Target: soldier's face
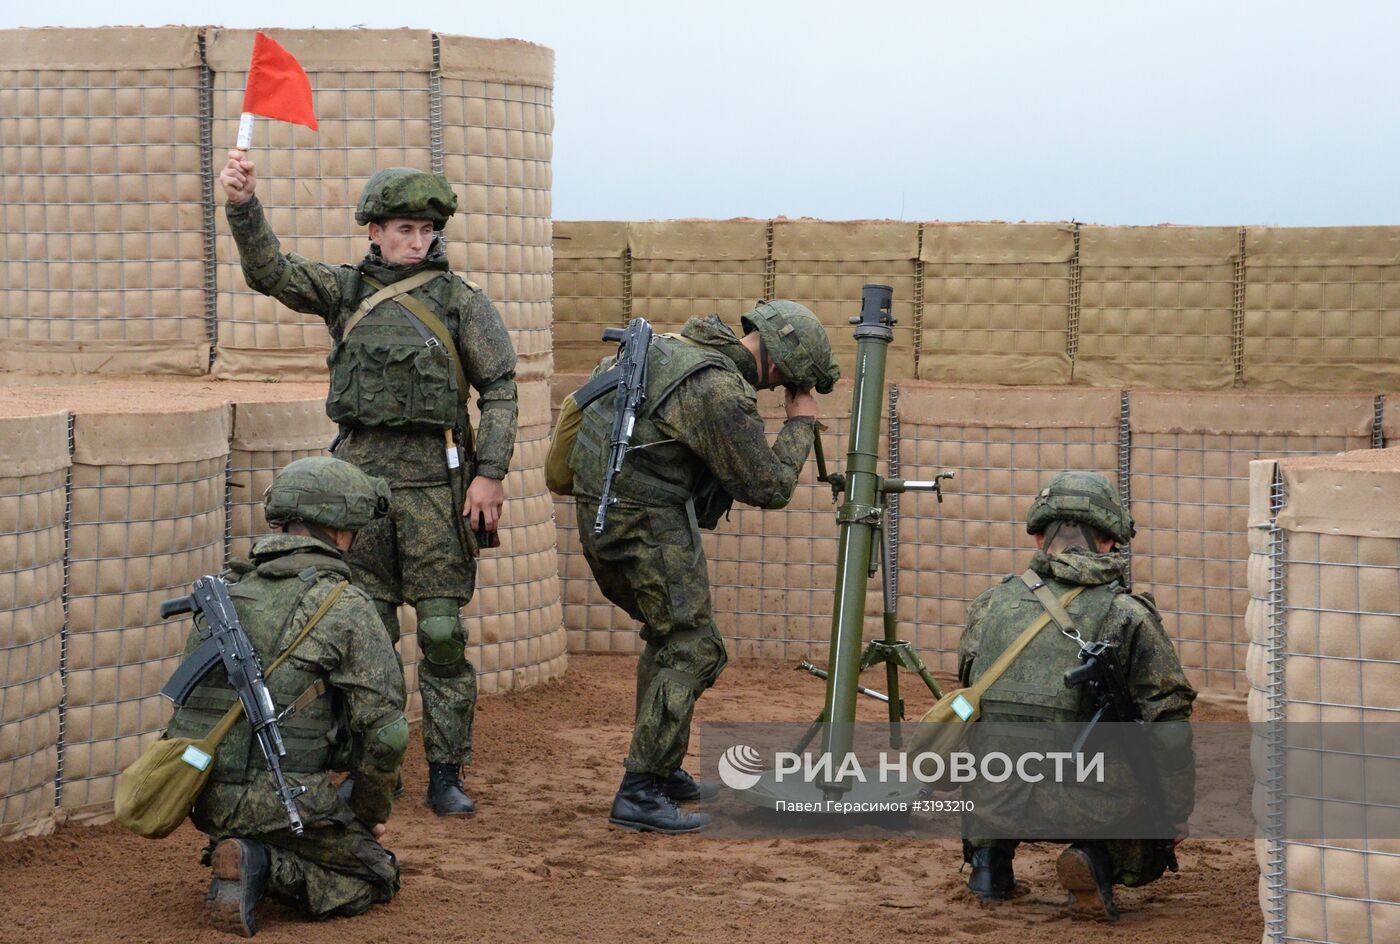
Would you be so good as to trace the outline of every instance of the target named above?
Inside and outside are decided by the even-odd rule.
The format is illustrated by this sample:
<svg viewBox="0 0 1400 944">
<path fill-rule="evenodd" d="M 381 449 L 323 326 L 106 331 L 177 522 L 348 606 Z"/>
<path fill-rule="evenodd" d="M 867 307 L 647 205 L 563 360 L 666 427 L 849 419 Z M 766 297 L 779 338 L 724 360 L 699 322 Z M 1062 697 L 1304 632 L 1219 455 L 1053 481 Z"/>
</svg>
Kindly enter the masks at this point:
<svg viewBox="0 0 1400 944">
<path fill-rule="evenodd" d="M 422 262 L 426 257 L 435 235 L 433 224 L 430 220 L 403 219 L 392 219 L 381 223 L 369 223 L 369 236 L 372 243 L 378 246 L 382 257 L 391 264 L 412 265 Z"/>
</svg>

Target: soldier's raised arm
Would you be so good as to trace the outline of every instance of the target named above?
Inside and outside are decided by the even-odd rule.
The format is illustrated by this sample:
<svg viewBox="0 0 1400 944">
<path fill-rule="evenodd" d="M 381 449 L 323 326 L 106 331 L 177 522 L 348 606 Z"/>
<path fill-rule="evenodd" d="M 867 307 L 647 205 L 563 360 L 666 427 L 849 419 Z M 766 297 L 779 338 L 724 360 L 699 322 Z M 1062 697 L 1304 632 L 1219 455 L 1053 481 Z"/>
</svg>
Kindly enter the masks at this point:
<svg viewBox="0 0 1400 944">
<path fill-rule="evenodd" d="M 294 254 L 282 254 L 278 239 L 268 223 L 256 193 L 255 164 L 238 151 L 229 151 L 229 159 L 218 177 L 227 197 L 226 216 L 239 253 L 242 270 L 249 287 L 299 312 L 329 318 L 339 309 L 343 290 L 343 280 L 350 270 L 310 261 Z"/>
</svg>

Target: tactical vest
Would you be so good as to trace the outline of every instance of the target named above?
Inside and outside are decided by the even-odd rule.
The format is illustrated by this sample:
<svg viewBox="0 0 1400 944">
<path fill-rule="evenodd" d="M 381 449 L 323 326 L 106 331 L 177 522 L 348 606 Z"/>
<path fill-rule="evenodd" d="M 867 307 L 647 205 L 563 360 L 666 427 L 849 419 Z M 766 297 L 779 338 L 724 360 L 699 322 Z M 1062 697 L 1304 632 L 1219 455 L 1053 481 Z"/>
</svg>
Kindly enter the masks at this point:
<svg viewBox="0 0 1400 944">
<path fill-rule="evenodd" d="M 233 582 L 230 573 L 229 593 L 240 621 L 266 669 L 290 642 L 342 576 L 330 570 L 317 570 L 317 558 L 324 563 L 322 554 L 292 553 L 266 561 Z M 331 694 L 324 693 L 279 725 L 287 752 L 281 763 L 284 771 L 308 773 L 325 770 L 338 730 Z M 221 665 L 211 670 L 182 707 L 177 708 L 167 733 L 169 737 L 204 737 L 238 698 Z M 247 783 L 254 772 L 266 766 L 246 719 L 240 719 L 217 749 L 210 779 L 216 782 Z M 305 669 L 294 655 L 265 679 L 277 710 L 284 709 L 325 675 Z"/>
<path fill-rule="evenodd" d="M 648 357 L 647 395 L 640 409 L 629 452 L 618 475 L 614 478 L 612 494 L 620 499 L 642 505 L 680 505 L 714 492 L 716 484 L 707 467 L 684 445 L 666 436 L 653 421 L 654 414 L 683 381 L 705 368 L 717 368 L 739 374 L 731 361 L 719 352 L 672 334 L 654 336 Z M 601 492 L 609 454 L 616 395 L 609 392 L 582 410 L 582 418 L 568 462 L 575 472 L 574 494 L 597 498 Z"/>
<path fill-rule="evenodd" d="M 1061 633 L 1053 622 L 1040 632 L 981 698 L 981 718 L 988 721 L 1041 721 L 1072 722 L 1085 719 L 1086 703 L 1085 687 L 1066 688 L 1063 673 L 1079 664 L 1078 644 Z M 1018 577 L 997 586 L 981 622 L 982 634 L 970 677 L 975 680 L 1045 609 Z M 1114 599 L 1126 590 L 1115 582 L 1087 588 L 1066 607 L 1080 635 L 1088 642 L 1102 638 Z M 1045 585 L 1058 597 L 1074 585 L 1049 578 Z"/>
<path fill-rule="evenodd" d="M 335 343 L 327 360 L 331 380 L 325 409 L 331 420 L 349 427 L 375 427 L 448 429 L 457 424 L 459 409 L 459 391 L 452 354 L 428 332 L 423 331 L 397 301 L 387 300 L 375 306 L 348 334 Z M 431 296 L 425 293 L 414 296 L 431 308 L 437 309 Z M 372 291 L 366 286 L 355 300 L 356 305 Z"/>
</svg>

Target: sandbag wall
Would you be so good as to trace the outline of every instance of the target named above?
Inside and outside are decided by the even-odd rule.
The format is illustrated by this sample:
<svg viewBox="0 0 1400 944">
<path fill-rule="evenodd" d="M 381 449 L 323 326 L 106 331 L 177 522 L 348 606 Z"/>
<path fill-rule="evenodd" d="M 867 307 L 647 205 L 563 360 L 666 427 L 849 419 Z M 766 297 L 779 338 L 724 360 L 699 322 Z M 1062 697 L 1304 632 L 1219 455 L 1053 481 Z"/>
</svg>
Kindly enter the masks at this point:
<svg viewBox="0 0 1400 944">
<path fill-rule="evenodd" d="M 1400 469 L 1400 450 L 1384 449 L 1323 458 L 1254 461 L 1250 467 L 1248 704 L 1256 730 L 1253 757 L 1261 906 L 1265 917 L 1264 944 L 1298 941 L 1374 944 L 1400 939 L 1400 834 L 1396 822 L 1398 754 L 1393 722 L 1400 720 Z"/>
<path fill-rule="evenodd" d="M 1279 228 L 1265 227 L 1110 227 L 1065 223 L 910 223 L 882 221 L 834 222 L 777 220 L 556 222 L 556 360 L 562 370 L 587 370 L 601 353 L 600 328 L 637 313 L 670 328 L 692 314 L 737 315 L 761 298 L 790 298 L 810 306 L 832 330 L 838 357 L 848 364 L 853 347 L 845 320 L 857 311 L 864 281 L 893 285 L 897 323 L 889 363 L 890 378 L 946 382 L 1216 390 L 1385 392 L 1400 383 L 1400 227 Z M 760 261 L 766 277 L 758 294 Z"/>
<path fill-rule="evenodd" d="M 235 140 L 254 31 L 181 27 L 157 29 L 25 29 L 0 31 L 0 223 L 8 235 L 0 297 L 0 370 L 67 373 L 214 374 L 231 380 L 323 377 L 329 339 L 321 319 L 292 311 L 248 290 L 226 222 L 216 176 Z M 490 291 L 514 333 L 530 380 L 548 375 L 553 51 L 524 42 L 440 35 L 426 30 L 270 30 L 306 69 L 312 85 L 319 130 L 259 118 L 251 155 L 257 166 L 258 195 L 285 250 L 333 265 L 358 262 L 370 246 L 353 213 L 361 189 L 376 169 L 411 166 L 447 173 L 459 197 L 459 211 L 445 231 L 452 266 Z"/>
</svg>

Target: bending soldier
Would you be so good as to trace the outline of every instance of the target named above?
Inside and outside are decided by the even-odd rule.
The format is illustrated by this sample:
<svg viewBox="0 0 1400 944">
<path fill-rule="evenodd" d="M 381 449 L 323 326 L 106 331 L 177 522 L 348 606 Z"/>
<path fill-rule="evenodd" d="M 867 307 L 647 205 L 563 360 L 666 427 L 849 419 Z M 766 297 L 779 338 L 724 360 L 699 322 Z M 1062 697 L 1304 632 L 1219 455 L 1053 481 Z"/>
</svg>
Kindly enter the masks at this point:
<svg viewBox="0 0 1400 944">
<path fill-rule="evenodd" d="M 459 611 L 475 591 L 477 541 L 471 532 L 494 536 L 504 500 L 504 485 L 516 433 L 515 354 L 498 310 L 478 287 L 450 272 L 440 232 L 458 204 L 446 178 L 401 167 L 380 171 L 367 183 L 356 210 L 356 221 L 369 226 L 370 252 L 358 265 L 328 266 L 282 252 L 255 196 L 254 165 L 233 151 L 220 177 L 228 198 L 226 211 L 248 285 L 294 310 L 325 318 L 332 338 L 327 414 L 341 426 L 334 455 L 390 482 L 393 492 L 390 514 L 366 528 L 349 556 L 356 584 L 370 595 L 393 642 L 399 638 L 397 607 L 406 600 L 416 609 L 424 719 L 423 736 L 429 768 L 428 804 L 439 815 L 471 816 L 475 809 L 460 780 L 461 765 L 469 763 L 477 684 Z M 468 385 L 478 390 L 481 419 L 474 440 L 467 413 Z"/>
<path fill-rule="evenodd" d="M 1098 473 L 1066 472 L 1055 476 L 1033 501 L 1026 525 L 1038 548 L 1029 565 L 1035 579 L 1057 599 L 1077 587 L 1085 588 L 1064 608 L 1084 643 L 1109 643 L 1141 719 L 1146 722 L 1187 722 L 1195 697 L 1150 595 L 1130 593 L 1126 584 L 1126 557 L 1122 552 L 1136 531 L 1116 489 Z M 1112 885 L 1140 886 L 1155 880 L 1175 864 L 1173 846 L 1183 835 L 1194 801 L 1194 768 L 1187 725 L 1160 728 L 1162 744 L 1177 742 L 1157 769 L 1164 809 L 1145 811 L 1171 825 L 1176 840 L 1107 839 L 1075 841 L 1059 855 L 1056 872 L 1074 907 L 1116 919 Z M 1067 686 L 1066 672 L 1081 666 L 1080 644 L 1051 626 L 1039 633 L 982 696 L 980 721 L 1087 723 L 1094 710 L 1082 687 Z M 1044 609 L 1027 581 L 1011 576 L 969 604 L 966 628 L 959 646 L 959 676 L 964 687 L 974 682 Z M 972 866 L 967 886 L 984 901 L 1013 897 L 1015 839 L 977 837 L 978 822 L 1015 822 L 1027 803 L 1044 803 L 1048 787 L 987 788 L 989 796 L 977 799 L 977 813 L 968 817 L 963 859 Z M 1145 815 L 1141 800 L 1134 800 L 1132 811 L 1112 805 L 1075 802 L 1072 809 L 1036 810 L 1056 822 L 1076 823 L 1087 833 Z"/>
<path fill-rule="evenodd" d="M 351 570 L 342 557 L 362 528 L 389 510 L 387 485 L 336 459 L 321 457 L 296 460 L 278 474 L 265 496 L 266 519 L 281 530 L 253 545 L 250 562 L 234 561 L 225 577 L 238 618 L 265 667 L 290 646 L 326 601 L 340 592 L 285 662 L 265 678 L 276 709 L 298 706 L 280 725 L 286 751 L 281 767 L 293 788 L 306 788 L 295 801 L 306 828 L 300 836 L 293 831 L 245 719 L 240 719 L 214 753 L 210 777 L 191 812 L 191 821 L 211 838 L 204 855 L 214 874 L 206 904 L 221 929 L 249 937 L 255 933 L 254 908 L 267 892 L 312 919 L 358 914 L 392 898 L 400 886 L 396 858 L 381 846 L 393 790 L 408 739 L 401 671 L 370 599 L 357 588 L 344 586 Z M 165 736 L 203 738 L 238 698 L 222 668 L 215 668 L 176 711 Z M 353 774 L 354 790 L 342 799 L 327 772 L 345 768 Z M 201 642 L 197 631 L 190 634 L 189 652 Z"/>
<path fill-rule="evenodd" d="M 616 394 L 608 393 L 582 409 L 576 436 L 567 455 L 583 552 L 602 593 L 640 623 L 645 646 L 638 663 L 633 737 L 624 765 L 626 772 L 611 809 L 610 823 L 632 829 L 676 833 L 702 829 L 710 822 L 705 814 L 679 810 L 674 803 L 715 796 L 716 786 L 698 783 L 683 770 L 695 700 L 716 681 L 727 661 L 725 646 L 714 619 L 700 528 L 713 528 L 735 499 L 762 508 L 781 508 L 791 500 L 801 469 L 812 446 L 818 406 L 810 390 L 827 393 L 840 375 L 823 326 L 807 308 L 787 300 L 760 304 L 741 319 L 746 335 L 740 339 L 715 315 L 691 318 L 677 335 L 655 335 L 647 355 L 647 390 L 621 472 L 615 477 L 604 531 L 593 533 L 607 463 Z M 787 421 L 770 448 L 758 410 L 755 387 L 765 389 L 785 385 Z M 559 465 L 562 436 L 556 435 L 548 465 Z"/>
</svg>

